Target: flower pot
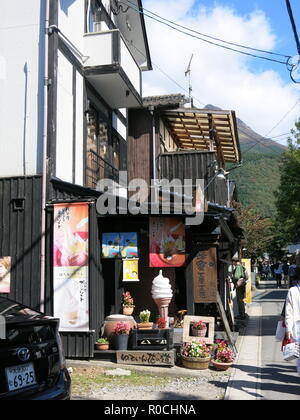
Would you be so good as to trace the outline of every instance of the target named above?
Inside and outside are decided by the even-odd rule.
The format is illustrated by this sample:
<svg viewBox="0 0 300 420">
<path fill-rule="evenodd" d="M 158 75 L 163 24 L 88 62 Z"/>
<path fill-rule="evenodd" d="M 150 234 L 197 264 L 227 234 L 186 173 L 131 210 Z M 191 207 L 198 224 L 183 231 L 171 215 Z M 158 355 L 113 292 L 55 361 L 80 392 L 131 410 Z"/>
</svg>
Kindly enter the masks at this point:
<svg viewBox="0 0 300 420">
<path fill-rule="evenodd" d="M 202 329 L 198 329 L 192 328 L 192 335 L 198 337 L 205 337 L 207 332 L 207 328 Z"/>
<path fill-rule="evenodd" d="M 182 355 L 182 363 L 184 367 L 191 369 L 196 369 L 203 370 L 208 368 L 211 358 L 210 356 L 204 358 L 198 357 L 187 357 Z"/>
<path fill-rule="evenodd" d="M 133 317 L 120 314 L 114 314 L 106 317 L 104 322 L 103 331 L 103 337 L 109 338 L 114 338 L 114 334 L 113 331 L 116 326 L 118 322 L 124 322 L 128 324 L 129 324 L 130 328 L 134 328 L 136 325 L 136 323 Z M 113 343 L 112 342 L 112 347 L 114 347 Z"/>
<path fill-rule="evenodd" d="M 126 316 L 132 315 L 133 311 L 134 311 L 134 307 L 129 307 L 123 306 L 123 315 L 128 315 Z"/>
<path fill-rule="evenodd" d="M 104 350 L 109 350 L 109 344 L 100 343 L 96 343 L 96 346 L 97 350 L 106 351 Z"/>
<path fill-rule="evenodd" d="M 233 364 L 233 362 L 226 363 L 224 362 L 219 362 L 215 360 L 211 360 L 211 362 L 216 370 L 221 371 L 225 371 L 230 368 Z"/>
<path fill-rule="evenodd" d="M 114 340 L 116 350 L 127 350 L 128 346 L 128 341 L 129 335 L 127 334 L 116 334 Z"/>
<path fill-rule="evenodd" d="M 152 329 L 153 327 L 153 322 L 146 322 L 148 323 L 144 322 L 146 323 L 137 323 L 137 328 L 140 329 Z"/>
</svg>

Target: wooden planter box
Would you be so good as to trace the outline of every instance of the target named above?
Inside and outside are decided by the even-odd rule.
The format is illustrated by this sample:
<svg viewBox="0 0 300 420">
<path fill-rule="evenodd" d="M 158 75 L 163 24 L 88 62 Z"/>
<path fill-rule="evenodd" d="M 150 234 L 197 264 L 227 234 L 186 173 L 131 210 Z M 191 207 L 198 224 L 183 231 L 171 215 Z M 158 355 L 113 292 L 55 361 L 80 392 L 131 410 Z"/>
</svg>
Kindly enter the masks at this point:
<svg viewBox="0 0 300 420">
<path fill-rule="evenodd" d="M 170 350 L 174 348 L 174 343 L 173 339 L 174 331 L 171 327 L 167 329 L 133 329 L 131 332 L 131 339 L 130 348 L 134 350 L 163 350 L 165 349 Z"/>
</svg>

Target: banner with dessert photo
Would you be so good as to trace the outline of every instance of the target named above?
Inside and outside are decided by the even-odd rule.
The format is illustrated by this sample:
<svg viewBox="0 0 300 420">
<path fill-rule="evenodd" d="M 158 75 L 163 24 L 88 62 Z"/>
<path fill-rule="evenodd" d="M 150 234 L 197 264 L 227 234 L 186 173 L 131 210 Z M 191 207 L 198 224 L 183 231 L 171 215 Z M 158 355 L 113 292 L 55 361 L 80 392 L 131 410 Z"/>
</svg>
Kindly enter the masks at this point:
<svg viewBox="0 0 300 420">
<path fill-rule="evenodd" d="M 11 257 L 7 256 L 3 257 L 0 257 L 0 293 L 3 294 L 9 294 L 11 290 L 11 279 L 10 275 L 11 269 Z"/>
<path fill-rule="evenodd" d="M 186 261 L 185 246 L 185 226 L 182 218 L 174 217 L 150 217 L 149 226 L 150 251 L 149 262 L 150 267 L 180 267 L 184 266 Z"/>
<path fill-rule="evenodd" d="M 60 331 L 89 331 L 89 309 L 88 276 L 88 224 L 89 220 L 88 215 L 88 203 L 71 203 L 69 204 L 55 204 L 54 209 L 54 261 L 53 259 L 54 271 L 53 285 L 54 291 L 54 316 L 60 318 Z"/>
</svg>

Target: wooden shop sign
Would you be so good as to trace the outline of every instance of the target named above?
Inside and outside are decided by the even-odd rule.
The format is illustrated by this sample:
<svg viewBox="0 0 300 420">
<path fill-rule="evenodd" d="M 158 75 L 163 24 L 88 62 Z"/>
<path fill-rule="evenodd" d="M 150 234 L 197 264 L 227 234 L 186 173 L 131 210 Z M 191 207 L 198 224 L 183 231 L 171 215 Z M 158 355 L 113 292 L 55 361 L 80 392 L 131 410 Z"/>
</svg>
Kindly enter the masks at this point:
<svg viewBox="0 0 300 420">
<path fill-rule="evenodd" d="M 142 365 L 163 366 L 175 366 L 175 354 L 173 349 L 169 351 L 157 351 L 153 352 L 147 351 L 116 351 L 117 357 L 117 363 L 124 364 Z"/>
<path fill-rule="evenodd" d="M 198 252 L 192 263 L 193 280 L 194 302 L 197 303 L 217 303 L 217 260 L 216 249 L 215 247 L 211 247 Z"/>
</svg>

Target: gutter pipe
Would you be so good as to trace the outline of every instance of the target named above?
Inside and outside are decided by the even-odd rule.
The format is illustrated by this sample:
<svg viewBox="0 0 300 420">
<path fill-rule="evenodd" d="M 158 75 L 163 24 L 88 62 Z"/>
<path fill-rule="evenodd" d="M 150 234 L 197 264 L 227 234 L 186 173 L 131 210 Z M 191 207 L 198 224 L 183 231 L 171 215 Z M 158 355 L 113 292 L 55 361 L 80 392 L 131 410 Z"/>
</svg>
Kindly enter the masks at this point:
<svg viewBox="0 0 300 420">
<path fill-rule="evenodd" d="M 47 162 L 48 136 L 48 95 L 49 73 L 48 63 L 49 63 L 48 55 L 49 51 L 49 38 L 48 40 L 49 32 L 50 6 L 50 0 L 45 0 L 45 26 L 44 43 L 45 47 L 44 66 L 44 109 L 43 120 L 44 124 L 43 133 L 43 151 L 42 196 L 42 205 L 41 228 L 42 235 L 41 236 L 41 254 L 40 258 L 41 266 L 40 300 L 40 311 L 45 313 L 45 260 L 46 238 L 46 204 L 47 182 L 47 172 L 48 166 Z"/>
</svg>

